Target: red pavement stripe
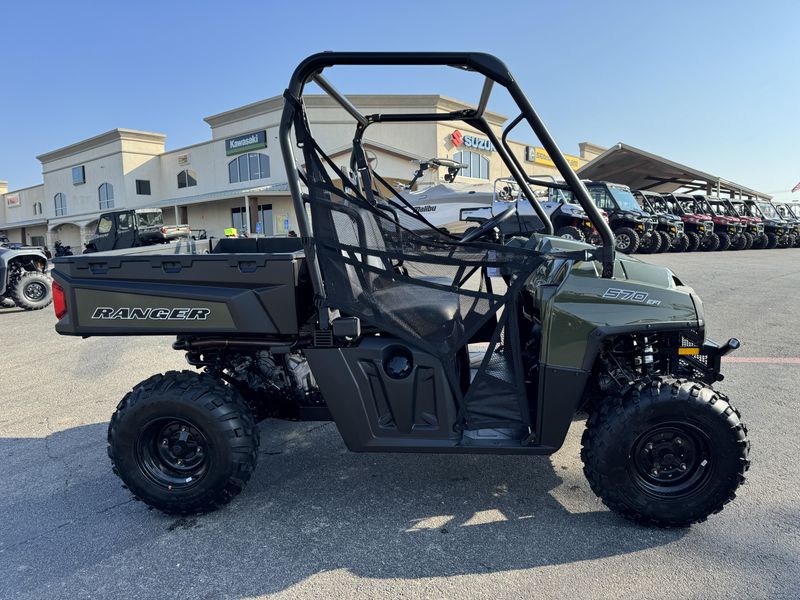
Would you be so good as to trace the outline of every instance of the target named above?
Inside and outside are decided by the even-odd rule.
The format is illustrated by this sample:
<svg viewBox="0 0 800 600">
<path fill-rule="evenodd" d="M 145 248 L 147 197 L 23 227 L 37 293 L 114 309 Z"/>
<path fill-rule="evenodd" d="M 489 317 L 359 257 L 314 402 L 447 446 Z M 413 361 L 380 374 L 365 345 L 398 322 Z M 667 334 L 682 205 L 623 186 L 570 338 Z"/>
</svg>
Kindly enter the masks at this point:
<svg viewBox="0 0 800 600">
<path fill-rule="evenodd" d="M 724 362 L 739 363 L 751 363 L 774 364 L 800 364 L 800 357 L 746 357 L 727 356 L 723 357 Z"/>
</svg>

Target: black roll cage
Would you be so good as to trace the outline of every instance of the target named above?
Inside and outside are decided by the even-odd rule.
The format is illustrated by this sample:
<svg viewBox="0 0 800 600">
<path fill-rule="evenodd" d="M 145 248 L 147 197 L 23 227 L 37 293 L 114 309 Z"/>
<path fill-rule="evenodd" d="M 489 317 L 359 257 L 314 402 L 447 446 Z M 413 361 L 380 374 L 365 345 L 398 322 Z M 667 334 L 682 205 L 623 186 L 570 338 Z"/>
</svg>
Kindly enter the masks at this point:
<svg viewBox="0 0 800 600">
<path fill-rule="evenodd" d="M 312 55 L 303 60 L 295 70 L 286 91 L 279 136 L 289 186 L 300 231 L 307 254 L 307 260 L 315 292 L 324 298 L 323 284 L 313 245 L 313 234 L 305 208 L 301 187 L 301 175 L 297 167 L 291 140 L 291 131 L 295 117 L 301 105 L 303 92 L 306 84 L 313 81 L 356 120 L 354 147 L 358 146 L 366 128 L 373 123 L 408 122 L 462 121 L 476 128 L 488 137 L 545 227 L 545 233 L 553 234 L 553 226 L 528 184 L 571 190 L 574 195 L 600 234 L 604 246 L 595 249 L 594 256 L 603 264 L 602 277 L 613 278 L 615 236 L 591 199 L 585 186 L 571 168 L 538 115 L 504 63 L 492 55 L 484 53 L 454 52 L 325 52 Z M 477 108 L 445 113 L 387 114 L 364 115 L 342 94 L 321 75 L 324 70 L 337 65 L 364 66 L 445 66 L 479 73 L 486 76 Z M 508 146 L 507 140 L 508 132 L 525 119 L 554 163 L 565 183 L 561 184 L 531 178 L 524 173 L 524 169 Z M 508 125 L 499 140 L 484 116 L 494 83 L 504 86 L 520 109 L 520 114 Z M 363 152 L 353 152 L 355 161 L 364 160 Z"/>
</svg>

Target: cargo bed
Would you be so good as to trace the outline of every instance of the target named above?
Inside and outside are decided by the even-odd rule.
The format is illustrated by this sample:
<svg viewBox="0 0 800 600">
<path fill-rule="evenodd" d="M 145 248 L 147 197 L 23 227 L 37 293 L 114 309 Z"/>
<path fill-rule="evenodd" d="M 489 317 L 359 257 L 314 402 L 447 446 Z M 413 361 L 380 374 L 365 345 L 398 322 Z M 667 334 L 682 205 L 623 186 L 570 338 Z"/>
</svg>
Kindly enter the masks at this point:
<svg viewBox="0 0 800 600">
<path fill-rule="evenodd" d="M 300 308 L 314 305 L 309 299 L 312 293 L 306 274 L 304 255 L 298 238 L 263 238 L 259 239 L 222 239 L 208 252 L 209 242 L 183 241 L 173 244 L 56 258 L 52 272 L 54 280 L 63 291 L 66 313 L 55 326 L 60 334 L 85 336 L 135 334 L 139 335 L 222 334 L 265 336 L 294 336 L 307 317 Z"/>
</svg>

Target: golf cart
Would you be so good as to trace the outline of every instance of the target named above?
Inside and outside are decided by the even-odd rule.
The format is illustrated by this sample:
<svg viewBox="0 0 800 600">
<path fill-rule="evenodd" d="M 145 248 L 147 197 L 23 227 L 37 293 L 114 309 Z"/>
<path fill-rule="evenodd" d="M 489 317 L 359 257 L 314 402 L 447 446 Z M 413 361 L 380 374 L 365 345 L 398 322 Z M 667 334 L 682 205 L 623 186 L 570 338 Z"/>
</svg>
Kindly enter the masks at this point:
<svg viewBox="0 0 800 600">
<path fill-rule="evenodd" d="M 747 430 L 727 397 L 712 386 L 722 379 L 720 358 L 740 345 L 734 338 L 720 346 L 706 338 L 702 302 L 669 269 L 615 254 L 613 233 L 506 66 L 494 56 L 478 53 L 325 53 L 310 56 L 297 67 L 286 90 L 279 139 L 300 234 L 297 247 L 272 247 L 270 239 L 225 240 L 208 254 L 178 255 L 81 256 L 55 259 L 57 332 L 74 336 L 177 335 L 174 347 L 198 370 L 157 374 L 138 385 L 120 401 L 109 426 L 108 447 L 114 470 L 134 495 L 164 512 L 182 514 L 214 510 L 242 491 L 259 458 L 258 416 L 334 421 L 347 447 L 354 451 L 466 453 L 545 455 L 558 451 L 580 410 L 589 414 L 582 440 L 584 471 L 592 488 L 615 512 L 646 525 L 681 526 L 702 521 L 732 500 L 748 466 Z M 487 241 L 497 225 L 517 211 L 513 205 L 460 239 L 425 224 L 425 218 L 370 165 L 362 142 L 368 130 L 423 121 L 466 122 L 486 136 L 543 224 L 543 233 L 511 238 L 503 245 Z M 454 68 L 485 81 L 473 109 L 452 112 L 363 114 L 328 81 L 326 71 L 338 65 L 388 67 L 409 65 Z M 601 237 L 602 247 L 555 237 L 550 219 L 536 200 L 531 186 L 558 185 L 526 177 L 505 136 L 522 122 L 531 127 Z M 312 81 L 355 119 L 350 172 L 344 172 L 320 146 L 304 102 L 304 90 Z M 499 136 L 486 118 L 492 89 L 508 92 L 519 113 Z"/>
</svg>

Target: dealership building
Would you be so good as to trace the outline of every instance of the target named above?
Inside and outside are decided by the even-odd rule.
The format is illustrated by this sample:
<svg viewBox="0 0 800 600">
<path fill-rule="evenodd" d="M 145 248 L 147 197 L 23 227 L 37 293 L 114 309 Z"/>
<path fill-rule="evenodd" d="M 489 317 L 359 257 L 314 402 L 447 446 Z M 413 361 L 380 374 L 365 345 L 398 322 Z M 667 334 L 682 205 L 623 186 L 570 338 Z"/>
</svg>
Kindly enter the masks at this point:
<svg viewBox="0 0 800 600">
<path fill-rule="evenodd" d="M 119 128 L 37 156 L 43 171 L 43 184 L 9 191 L 7 182 L 0 182 L 0 232 L 14 242 L 53 247 L 56 239 L 78 250 L 94 232 L 100 215 L 110 210 L 160 207 L 166 223 L 188 223 L 192 229 L 205 230 L 208 236 L 221 237 L 230 226 L 250 235 L 285 235 L 297 228 L 278 140 L 278 130 L 283 104 L 283 97 L 274 97 L 205 118 L 212 139 L 180 149 L 165 151 L 165 134 Z M 458 178 L 461 182 L 486 183 L 509 174 L 487 138 L 466 124 L 424 122 L 412 124 L 381 124 L 369 128 L 364 145 L 373 168 L 394 183 L 409 182 L 420 161 L 434 157 L 454 159 L 467 165 Z M 308 96 L 305 100 L 317 141 L 337 165 L 347 169 L 355 123 L 350 116 L 327 96 Z M 417 112 L 448 112 L 472 108 L 468 104 L 439 95 L 354 95 L 348 98 L 364 113 Z M 530 175 L 556 175 L 555 167 L 541 147 L 510 141 L 510 146 Z M 606 149 L 582 142 L 577 156 L 566 156 L 576 170 Z M 490 111 L 486 117 L 499 137 L 508 118 Z M 428 170 L 419 184 L 434 184 L 444 179 L 444 168 Z"/>
<path fill-rule="evenodd" d="M 43 184 L 9 191 L 7 183 L 0 180 L 0 232 L 14 242 L 53 247 L 55 239 L 78 250 L 94 232 L 101 214 L 110 210 L 159 207 L 167 224 L 184 223 L 213 237 L 223 237 L 225 229 L 232 227 L 249 236 L 284 236 L 297 227 L 278 141 L 278 130 L 284 99 L 278 96 L 204 118 L 210 128 L 211 140 L 165 152 L 165 134 L 119 128 L 40 155 Z M 450 158 L 467 165 L 458 176 L 463 183 L 490 183 L 509 174 L 489 139 L 470 125 L 431 121 L 415 123 L 382 123 L 368 127 L 364 144 L 372 168 L 397 185 L 409 182 L 420 161 L 435 157 Z M 728 180 L 621 143 L 607 149 L 587 142 L 579 143 L 578 154 L 565 157 L 582 178 L 609 181 L 659 192 L 690 191 L 721 195 L 765 198 L 769 196 Z M 351 116 L 327 95 L 311 95 L 304 98 L 316 141 L 338 166 L 347 171 L 355 125 Z M 452 112 L 474 108 L 463 102 L 439 95 L 354 95 L 348 97 L 363 114 Z M 509 139 L 509 147 L 530 176 L 559 176 L 544 148 Z M 499 139 L 508 120 L 505 116 L 488 110 L 484 115 Z M 443 182 L 447 170 L 434 168 L 426 172 L 417 186 Z"/>
</svg>

